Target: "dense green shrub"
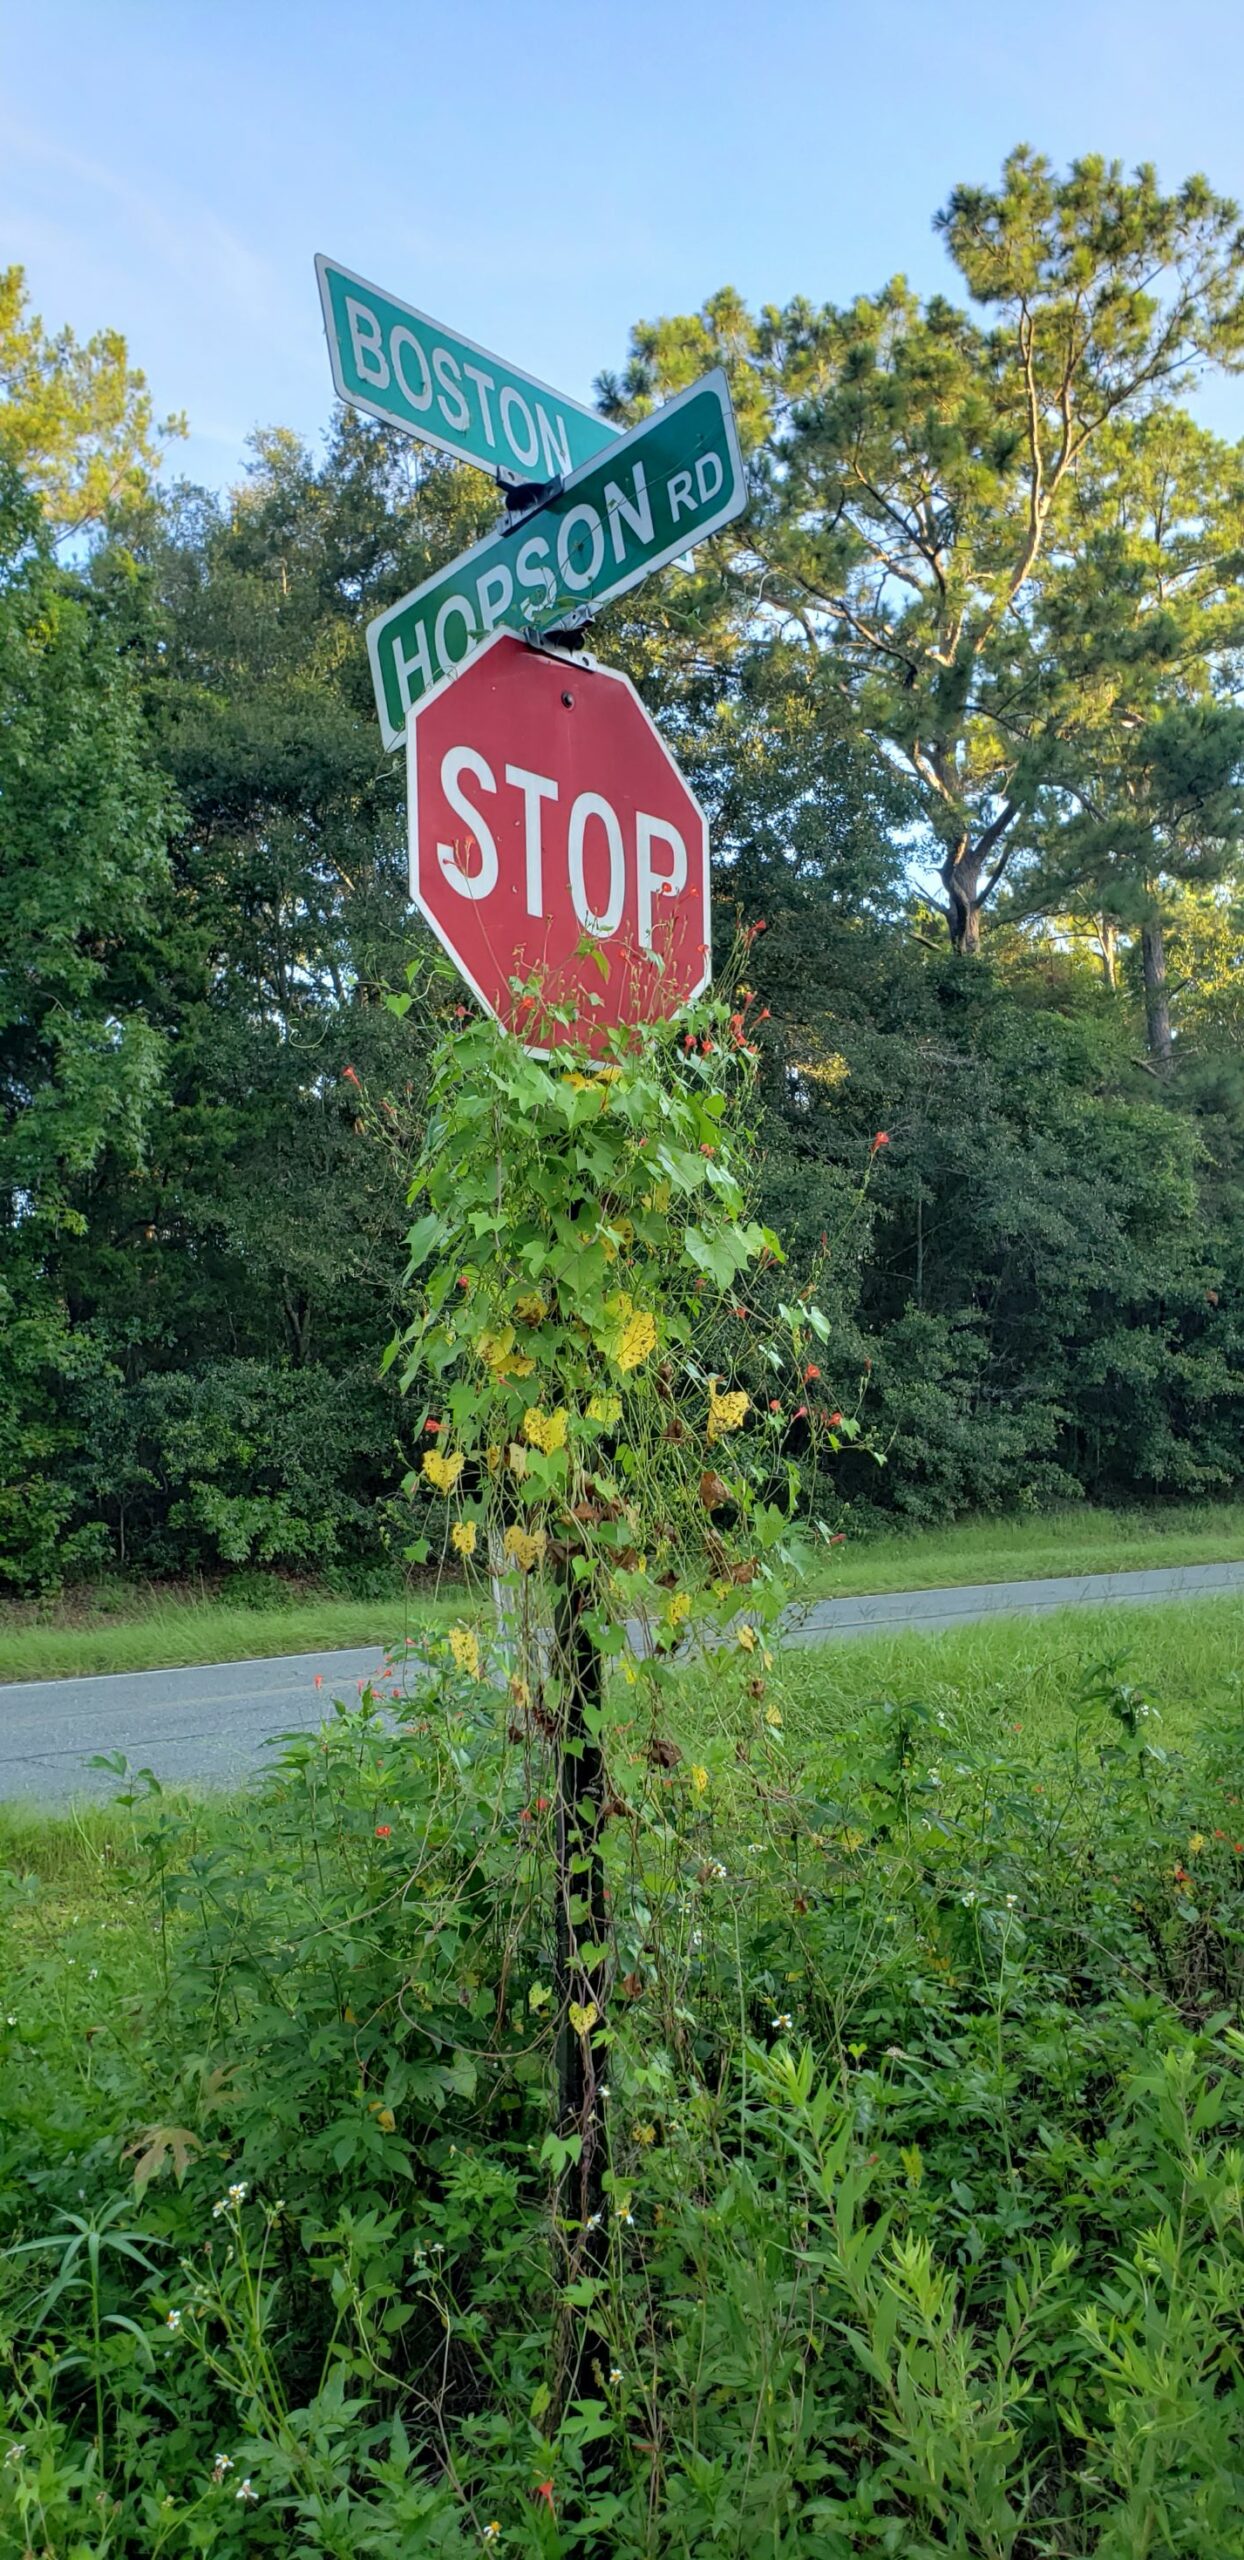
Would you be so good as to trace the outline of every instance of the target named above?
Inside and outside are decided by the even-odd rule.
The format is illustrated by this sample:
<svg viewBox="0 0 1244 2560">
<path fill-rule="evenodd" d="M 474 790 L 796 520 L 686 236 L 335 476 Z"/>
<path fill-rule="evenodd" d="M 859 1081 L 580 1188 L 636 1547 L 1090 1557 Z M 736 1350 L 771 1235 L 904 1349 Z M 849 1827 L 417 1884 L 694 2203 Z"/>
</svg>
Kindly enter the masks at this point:
<svg viewBox="0 0 1244 2560">
<path fill-rule="evenodd" d="M 552 2224 L 550 1849 L 543 1748 L 508 1744 L 494 1695 L 448 1662 L 416 1676 L 396 1731 L 376 1696 L 289 1744 L 272 1779 L 219 1818 L 136 1793 L 132 1840 L 84 1913 L 80 1883 L 10 1879 L 0 2195 L 8 2252 L 0 2321 L 12 2354 L 0 2541 L 81 2556 L 460 2553 L 501 2545 L 528 2554 L 962 2555 L 962 2560 L 1118 2560 L 1136 2551 L 1244 2554 L 1244 2402 L 1237 2309 L 1244 2270 L 1244 2041 L 1235 2030 L 1244 1958 L 1239 1729 L 1207 1725 L 1195 1760 L 1169 1751 L 1155 1706 L 1110 1667 L 1089 1674 L 1056 1728 L 1031 1720 L 1031 1683 L 987 1697 L 905 1694 L 844 1713 L 823 1657 L 768 1671 L 756 1647 L 731 1646 L 705 1678 L 615 1688 L 608 1710 L 610 1945 L 608 2260 L 600 2282 L 574 2277 L 575 2230 Z M 599 2343 L 597 2387 L 564 2409 L 557 2396 L 564 2320 L 588 2315 Z"/>
</svg>

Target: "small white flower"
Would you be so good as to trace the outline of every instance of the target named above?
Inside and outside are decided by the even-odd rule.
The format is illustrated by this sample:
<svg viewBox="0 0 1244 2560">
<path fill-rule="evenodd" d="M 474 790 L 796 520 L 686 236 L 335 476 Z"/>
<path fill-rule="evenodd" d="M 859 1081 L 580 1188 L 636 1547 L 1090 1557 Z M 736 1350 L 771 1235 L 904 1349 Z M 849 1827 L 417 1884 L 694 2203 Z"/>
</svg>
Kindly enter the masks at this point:
<svg viewBox="0 0 1244 2560">
<path fill-rule="evenodd" d="M 728 1872 L 726 1866 L 719 1861 L 709 1861 L 709 1875 L 711 1880 L 720 1881 L 727 1880 Z"/>
<path fill-rule="evenodd" d="M 601 2227 L 603 2217 L 600 2212 L 594 2212 L 587 2219 L 585 2226 L 587 2230 L 597 2229 Z"/>
<path fill-rule="evenodd" d="M 602 2100 L 608 2100 L 611 2096 L 611 2088 L 606 2083 L 600 2087 L 598 2094 Z"/>
<path fill-rule="evenodd" d="M 18 2020 L 16 2015 L 10 2013 L 7 2016 L 7 2025 L 11 2028 L 15 2028 L 18 2024 Z"/>
<path fill-rule="evenodd" d="M 783 2012 L 776 2014 L 771 2021 L 772 2030 L 782 2033 L 790 2032 L 793 2028 L 793 2017 L 791 2013 Z"/>
<path fill-rule="evenodd" d="M 698 1929 L 694 1929 L 690 1935 L 690 1945 L 693 1950 L 698 1950 L 702 1944 L 702 1932 Z"/>
<path fill-rule="evenodd" d="M 212 2207 L 212 2215 L 214 2219 L 219 2219 L 224 2215 L 227 2209 L 226 2201 L 223 2199 L 215 2201 Z"/>
<path fill-rule="evenodd" d="M 230 2204 L 236 2207 L 241 2205 L 248 2193 L 248 2185 L 244 2182 L 238 2182 L 231 2185 L 227 2191 L 227 2199 Z"/>
<path fill-rule="evenodd" d="M 1013 1910 L 1017 1907 L 1018 1901 L 1018 1897 L 1015 1893 L 1010 1893 L 1005 1896 L 1005 1907 L 1009 1910 Z"/>
<path fill-rule="evenodd" d="M 217 2486 L 223 2481 L 226 2475 L 234 2466 L 233 2459 L 226 2454 L 218 2454 L 213 2465 L 212 2476 L 213 2481 Z"/>
<path fill-rule="evenodd" d="M 633 2224 L 634 2218 L 629 2205 L 624 2205 L 617 2208 L 617 2220 L 621 2223 L 627 2225 Z"/>
<path fill-rule="evenodd" d="M 21 2442 L 14 2442 L 7 2451 L 5 2457 L 5 2467 L 14 2467 L 22 2460 L 25 2448 Z"/>
<path fill-rule="evenodd" d="M 927 1773 L 927 1778 L 928 1782 L 931 1786 L 938 1787 L 941 1785 L 940 1773 L 937 1769 L 930 1768 Z"/>
<path fill-rule="evenodd" d="M 501 2528 L 497 2520 L 491 2520 L 482 2527 L 482 2539 L 487 2543 L 494 2543 L 500 2540 L 501 2534 Z"/>
<path fill-rule="evenodd" d="M 960 1897 L 963 1907 L 971 1909 L 975 1906 L 979 1898 L 977 1892 L 973 1889 L 968 1889 Z"/>
<path fill-rule="evenodd" d="M 182 2312 L 178 2309 L 171 2309 L 167 2315 L 166 2320 L 166 2326 L 172 2332 L 176 2333 L 182 2327 Z"/>
<path fill-rule="evenodd" d="M 98 1978 L 98 1967 L 90 1967 L 88 1975 L 88 1980 L 93 1981 Z"/>
<path fill-rule="evenodd" d="M 250 2504 L 258 2503 L 258 2493 L 255 2489 L 249 2476 L 245 2476 L 235 2493 L 235 2497 L 238 2502 Z"/>
<path fill-rule="evenodd" d="M 609 2381 L 611 2385 L 616 2386 L 621 2384 L 624 2378 L 622 2369 L 615 2364 L 611 2366 L 609 2374 Z"/>
</svg>

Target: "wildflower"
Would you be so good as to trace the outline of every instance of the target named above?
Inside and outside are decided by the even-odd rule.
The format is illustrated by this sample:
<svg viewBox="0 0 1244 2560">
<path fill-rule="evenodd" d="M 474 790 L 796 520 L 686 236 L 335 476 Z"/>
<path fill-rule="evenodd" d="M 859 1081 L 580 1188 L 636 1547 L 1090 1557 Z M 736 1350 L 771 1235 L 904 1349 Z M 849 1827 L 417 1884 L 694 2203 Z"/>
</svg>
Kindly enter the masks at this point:
<svg viewBox="0 0 1244 2560">
<path fill-rule="evenodd" d="M 863 1831 L 856 1829 L 845 1829 L 840 1836 L 842 1846 L 849 1854 L 854 1854 L 865 1845 L 866 1835 Z"/>
<path fill-rule="evenodd" d="M 619 2223 L 626 2225 L 633 2225 L 634 2216 L 628 2203 L 619 2205 L 616 2210 L 616 2217 Z"/>
<path fill-rule="evenodd" d="M 975 1906 L 979 1898 L 976 1890 L 970 1889 L 962 1894 L 960 1898 L 963 1907 L 971 1909 Z"/>
<path fill-rule="evenodd" d="M 716 1149 L 714 1145 L 708 1143 L 702 1142 L 700 1147 L 700 1151 L 703 1156 L 710 1159 L 715 1157 Z"/>
<path fill-rule="evenodd" d="M 655 2142 L 656 2136 L 655 2127 L 649 2123 L 635 2125 L 634 2132 L 634 2138 L 641 2147 L 651 2147 Z"/>
<path fill-rule="evenodd" d="M 881 1130 L 874 1137 L 871 1151 L 874 1153 L 890 1144 L 889 1134 Z"/>
<path fill-rule="evenodd" d="M 218 2454 L 213 2465 L 212 2476 L 213 2481 L 217 2486 L 222 2482 L 226 2475 L 234 2466 L 233 2459 L 226 2454 Z"/>
<path fill-rule="evenodd" d="M 448 1640 L 453 1661 L 458 1669 L 474 1679 L 480 1679 L 481 1673 L 478 1640 L 473 1631 L 463 1626 L 459 1626 L 450 1630 Z"/>
<path fill-rule="evenodd" d="M 491 2520 L 482 2527 L 482 2539 L 489 2544 L 497 2542 L 501 2537 L 501 2528 L 499 2522 L 495 2520 Z"/>
<path fill-rule="evenodd" d="M 443 1426 L 439 1418 L 428 1418 L 423 1427 L 426 1434 L 438 1434 Z"/>
<path fill-rule="evenodd" d="M 592 2230 L 601 2227 L 603 2218 L 598 2210 L 588 2217 L 585 2225 L 585 2229 Z"/>
<path fill-rule="evenodd" d="M 1015 1893 L 1010 1893 L 1005 1896 L 1005 1907 L 1009 1910 L 1013 1910 L 1017 1908 L 1018 1902 L 1018 1897 Z"/>
<path fill-rule="evenodd" d="M 25 2448 L 20 2442 L 14 2442 L 8 2449 L 5 2456 L 5 2467 L 11 2468 L 16 2466 L 22 2460 Z"/>
<path fill-rule="evenodd" d="M 177 2309 L 172 2309 L 166 2316 L 166 2326 L 171 2332 L 175 2333 L 180 2330 L 182 2323 L 182 2312 Z"/>
<path fill-rule="evenodd" d="M 323 1683 L 323 1674 L 315 1674 L 313 1684 L 316 1689 L 322 1688 Z"/>
<path fill-rule="evenodd" d="M 347 1064 L 343 1071 L 343 1080 L 348 1081 L 361 1090 L 360 1080 L 353 1065 Z"/>
<path fill-rule="evenodd" d="M 434 1451 L 424 1452 L 422 1459 L 422 1473 L 436 1489 L 448 1494 L 456 1483 L 465 1463 L 463 1453 L 457 1452 L 442 1455 Z"/>
<path fill-rule="evenodd" d="M 684 1622 L 689 1617 L 691 1610 L 690 1594 L 675 1592 L 669 1599 L 666 1610 L 666 1616 L 670 1626 L 676 1626 Z"/>
<path fill-rule="evenodd" d="M 619 2386 L 623 2381 L 624 2377 L 622 2369 L 615 2364 L 610 2367 L 609 2376 L 609 2381 L 612 2386 Z"/>
<path fill-rule="evenodd" d="M 243 2203 L 248 2193 L 248 2185 L 244 2182 L 238 2182 L 231 2185 L 227 2191 L 227 2198 L 229 2203 L 236 2208 Z"/>
<path fill-rule="evenodd" d="M 750 1624 L 742 1624 L 736 1630 L 736 1641 L 740 1649 L 749 1654 L 755 1652 L 757 1639 L 755 1630 Z"/>
<path fill-rule="evenodd" d="M 740 1428 L 750 1408 L 750 1398 L 744 1390 L 720 1394 L 715 1381 L 710 1383 L 709 1408 L 706 1436 L 710 1445 L 723 1436 Z"/>
<path fill-rule="evenodd" d="M 1193 1857 L 1203 1850 L 1205 1843 L 1204 1835 L 1199 1832 L 1193 1832 L 1190 1836 L 1188 1842 L 1188 1854 Z"/>
<path fill-rule="evenodd" d="M 387 2133 L 395 2130 L 395 2116 L 392 2109 L 386 2106 L 379 2108 L 376 2112 L 376 2121 L 380 2130 Z"/>
<path fill-rule="evenodd" d="M 780 1413 L 781 1409 L 780 1399 L 770 1399 L 768 1408 L 771 1413 Z"/>
<path fill-rule="evenodd" d="M 375 1832 L 375 1836 L 379 1839 L 388 1839 L 391 1835 L 391 1826 L 387 1824 L 376 1825 Z"/>
<path fill-rule="evenodd" d="M 538 2484 L 535 2491 L 536 2497 L 545 2500 L 551 2512 L 554 2506 L 554 2483 L 551 2478 Z"/>
<path fill-rule="evenodd" d="M 554 1413 L 546 1415 L 538 1406 L 525 1411 L 523 1426 L 525 1437 L 529 1444 L 550 1455 L 566 1446 L 567 1413 L 565 1408 L 559 1408 Z"/>
<path fill-rule="evenodd" d="M 472 1521 L 454 1523 L 451 1532 L 451 1544 L 456 1552 L 465 1557 L 470 1557 L 475 1551 L 477 1536 L 476 1524 Z"/>
<path fill-rule="evenodd" d="M 616 1424 L 620 1418 L 622 1409 L 621 1400 L 616 1394 L 596 1393 L 590 1397 L 586 1410 L 588 1419 L 610 1427 Z"/>
<path fill-rule="evenodd" d="M 700 1764 L 693 1764 L 689 1772 L 694 1792 L 701 1797 L 707 1790 L 709 1785 L 709 1773 L 706 1767 Z"/>
<path fill-rule="evenodd" d="M 235 2497 L 238 2502 L 249 2504 L 258 2504 L 258 2493 L 255 2489 L 250 2476 L 245 2476 L 235 2493 Z"/>
<path fill-rule="evenodd" d="M 790 2033 L 793 2028 L 793 2017 L 791 2013 L 783 2012 L 777 2014 L 772 2018 L 771 2025 L 774 2031 L 781 2033 Z"/>
<path fill-rule="evenodd" d="M 814 1364 L 810 1364 L 804 1369 L 804 1384 L 819 1380 L 821 1376 L 820 1368 Z"/>
<path fill-rule="evenodd" d="M 541 1529 L 529 1532 L 514 1523 L 506 1530 L 503 1542 L 504 1551 L 525 1573 L 542 1560 L 547 1542 L 545 1530 Z"/>
</svg>

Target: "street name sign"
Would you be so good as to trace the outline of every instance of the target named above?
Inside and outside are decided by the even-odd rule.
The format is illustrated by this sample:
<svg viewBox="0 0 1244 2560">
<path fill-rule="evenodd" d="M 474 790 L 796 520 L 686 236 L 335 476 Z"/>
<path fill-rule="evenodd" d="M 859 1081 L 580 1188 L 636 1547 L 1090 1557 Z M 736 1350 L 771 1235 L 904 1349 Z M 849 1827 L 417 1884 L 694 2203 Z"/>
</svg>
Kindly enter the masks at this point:
<svg viewBox="0 0 1244 2560">
<path fill-rule="evenodd" d="M 368 625 L 367 639 L 382 733 L 390 749 L 401 743 L 410 711 L 496 630 L 547 632 L 587 609 L 621 595 L 737 517 L 747 503 L 744 476 L 725 372 L 717 369 L 658 409 L 566 478 L 561 489 L 508 525 L 498 528 Z"/>
<path fill-rule="evenodd" d="M 540 1055 L 571 1041 L 599 1050 L 613 1027 L 671 1016 L 708 984 L 711 963 L 708 829 L 706 819 L 629 680 L 619 672 L 532 646 L 499 631 L 458 671 L 421 695 L 406 729 L 411 897 L 484 1008 Z M 555 1006 L 573 1013 L 564 1025 L 547 1018 Z M 536 1000 L 520 983 L 533 977 L 540 985 Z"/>
<path fill-rule="evenodd" d="M 618 440 L 618 431 L 604 419 L 322 255 L 315 262 L 334 383 L 339 397 L 366 413 L 449 454 L 511 481 L 539 481 L 567 475 Z"/>
</svg>

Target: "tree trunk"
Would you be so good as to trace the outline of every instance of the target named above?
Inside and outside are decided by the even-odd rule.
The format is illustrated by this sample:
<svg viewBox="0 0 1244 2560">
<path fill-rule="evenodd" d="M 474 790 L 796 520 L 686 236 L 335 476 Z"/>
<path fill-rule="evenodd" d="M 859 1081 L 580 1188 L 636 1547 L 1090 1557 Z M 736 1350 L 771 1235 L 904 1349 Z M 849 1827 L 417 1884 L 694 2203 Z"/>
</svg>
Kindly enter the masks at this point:
<svg viewBox="0 0 1244 2560">
<path fill-rule="evenodd" d="M 1100 914 L 1096 920 L 1104 980 L 1108 988 L 1113 992 L 1117 990 L 1118 929 L 1116 922 Z"/>
<path fill-rule="evenodd" d="M 946 894 L 946 919 L 952 949 L 961 956 L 978 956 L 980 948 L 980 908 L 978 902 L 981 867 L 981 858 L 966 838 L 948 851 L 940 875 Z"/>
<path fill-rule="evenodd" d="M 1163 929 L 1160 919 L 1155 915 L 1146 920 L 1142 928 L 1142 954 L 1148 1049 L 1159 1073 L 1165 1077 L 1170 1075 L 1173 1065 L 1173 1039 L 1170 1014 Z"/>
</svg>

